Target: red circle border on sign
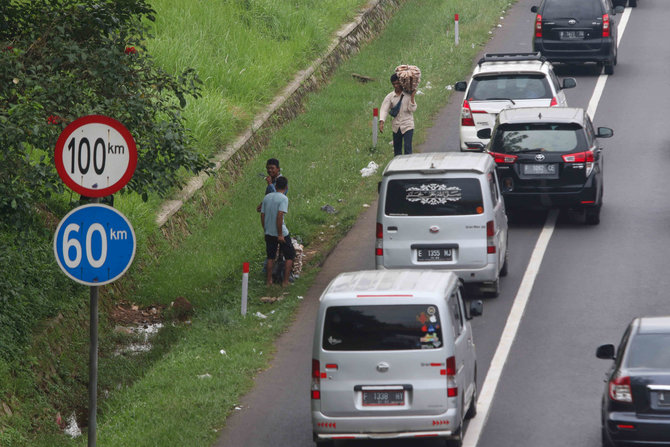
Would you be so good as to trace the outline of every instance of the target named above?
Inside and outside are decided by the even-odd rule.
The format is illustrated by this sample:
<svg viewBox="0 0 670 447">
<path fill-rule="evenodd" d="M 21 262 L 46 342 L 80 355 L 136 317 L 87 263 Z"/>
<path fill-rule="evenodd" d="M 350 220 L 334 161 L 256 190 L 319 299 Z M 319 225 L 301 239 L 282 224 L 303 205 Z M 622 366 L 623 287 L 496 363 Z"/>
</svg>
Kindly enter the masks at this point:
<svg viewBox="0 0 670 447">
<path fill-rule="evenodd" d="M 138 156 L 135 141 L 131 134 L 123 124 L 112 118 L 102 115 L 89 115 L 79 118 L 70 123 L 61 133 L 57 141 L 55 149 L 55 163 L 57 171 L 62 180 L 69 188 L 83 196 L 90 197 L 103 197 L 114 194 L 126 185 L 132 177 L 136 169 Z M 114 128 L 123 138 L 127 144 L 129 152 L 129 164 L 122 178 L 113 185 L 102 189 L 92 189 L 84 187 L 74 182 L 67 173 L 62 161 L 62 153 L 66 143 L 71 134 L 80 127 L 91 123 L 102 124 Z"/>
</svg>

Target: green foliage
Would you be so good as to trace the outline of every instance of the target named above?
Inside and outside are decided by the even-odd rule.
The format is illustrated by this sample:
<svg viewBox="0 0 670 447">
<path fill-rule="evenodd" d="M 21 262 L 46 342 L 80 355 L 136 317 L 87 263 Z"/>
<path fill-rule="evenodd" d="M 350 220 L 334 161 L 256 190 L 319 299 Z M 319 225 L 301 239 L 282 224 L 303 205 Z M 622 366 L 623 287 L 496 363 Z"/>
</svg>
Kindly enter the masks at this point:
<svg viewBox="0 0 670 447">
<path fill-rule="evenodd" d="M 139 154 L 138 167 L 127 189 L 147 197 L 149 193 L 165 194 L 181 182 L 183 170 L 196 173 L 210 166 L 206 158 L 191 148 L 191 142 L 185 130 L 181 113 L 188 97 L 198 98 L 200 80 L 193 70 L 187 68 L 175 76 L 167 73 L 156 65 L 145 49 L 144 42 L 148 35 L 143 19 L 154 20 L 152 8 L 144 0 L 57 0 L 25 1 L 13 0 L 0 5 L 0 125 L 3 130 L 0 135 L 0 215 L 20 216 L 53 193 L 63 192 L 63 186 L 54 168 L 53 155 L 56 141 L 64 126 L 78 117 L 90 114 L 108 115 L 122 122 L 135 137 Z"/>
</svg>

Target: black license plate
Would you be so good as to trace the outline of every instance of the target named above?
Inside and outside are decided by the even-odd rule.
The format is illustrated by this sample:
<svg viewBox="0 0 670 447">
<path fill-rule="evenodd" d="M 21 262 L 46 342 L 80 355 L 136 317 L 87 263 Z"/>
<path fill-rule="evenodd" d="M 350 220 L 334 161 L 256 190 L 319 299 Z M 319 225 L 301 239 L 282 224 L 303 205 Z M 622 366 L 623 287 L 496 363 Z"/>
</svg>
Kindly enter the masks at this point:
<svg viewBox="0 0 670 447">
<path fill-rule="evenodd" d="M 418 261 L 452 261 L 452 248 L 424 248 L 422 249 L 417 249 L 417 257 Z"/>
<path fill-rule="evenodd" d="M 404 405 L 405 398 L 405 394 L 404 390 L 363 390 L 362 393 L 363 399 L 362 404 L 365 406 L 400 406 Z"/>
<path fill-rule="evenodd" d="M 522 165 L 522 170 L 524 175 L 546 175 L 553 176 L 557 174 L 557 163 L 545 163 L 539 164 L 527 163 Z"/>
<path fill-rule="evenodd" d="M 584 31 L 577 31 L 571 30 L 573 31 L 561 31 L 560 34 L 560 39 L 563 40 L 580 40 L 584 39 Z"/>
</svg>

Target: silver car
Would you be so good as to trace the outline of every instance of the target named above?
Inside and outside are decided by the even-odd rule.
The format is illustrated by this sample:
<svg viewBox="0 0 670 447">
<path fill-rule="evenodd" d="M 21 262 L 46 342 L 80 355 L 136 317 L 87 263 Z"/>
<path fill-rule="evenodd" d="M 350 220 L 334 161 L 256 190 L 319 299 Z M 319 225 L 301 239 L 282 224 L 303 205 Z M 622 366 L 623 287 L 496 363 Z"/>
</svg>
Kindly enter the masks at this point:
<svg viewBox="0 0 670 447">
<path fill-rule="evenodd" d="M 476 414 L 476 354 L 469 318 L 481 314 L 481 301 L 473 302 L 466 312 L 458 278 L 451 272 L 432 270 L 399 270 L 395 271 L 365 271 L 339 274 L 321 295 L 314 336 L 313 349 L 311 395 L 312 429 L 317 445 L 328 445 L 338 439 L 384 439 L 438 437 L 446 439 L 455 446 L 461 446 L 463 420 Z"/>
</svg>

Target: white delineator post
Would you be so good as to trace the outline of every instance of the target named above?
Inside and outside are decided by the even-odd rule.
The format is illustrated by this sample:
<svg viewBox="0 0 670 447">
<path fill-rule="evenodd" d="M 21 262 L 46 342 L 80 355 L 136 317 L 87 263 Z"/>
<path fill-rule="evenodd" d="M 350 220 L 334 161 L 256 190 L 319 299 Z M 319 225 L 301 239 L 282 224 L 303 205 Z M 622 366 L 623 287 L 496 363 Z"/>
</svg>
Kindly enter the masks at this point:
<svg viewBox="0 0 670 447">
<path fill-rule="evenodd" d="M 455 23 L 455 45 L 458 45 L 459 43 L 459 15 L 457 14 L 456 13 L 454 17 Z"/>
<path fill-rule="evenodd" d="M 378 135 L 378 108 L 373 108 L 373 114 L 372 135 L 372 143 L 373 147 L 376 147 L 377 143 Z"/>
<path fill-rule="evenodd" d="M 249 266 L 249 262 L 244 262 L 243 265 L 242 291 L 241 304 L 241 313 L 244 317 L 247 312 L 248 288 Z"/>
</svg>

